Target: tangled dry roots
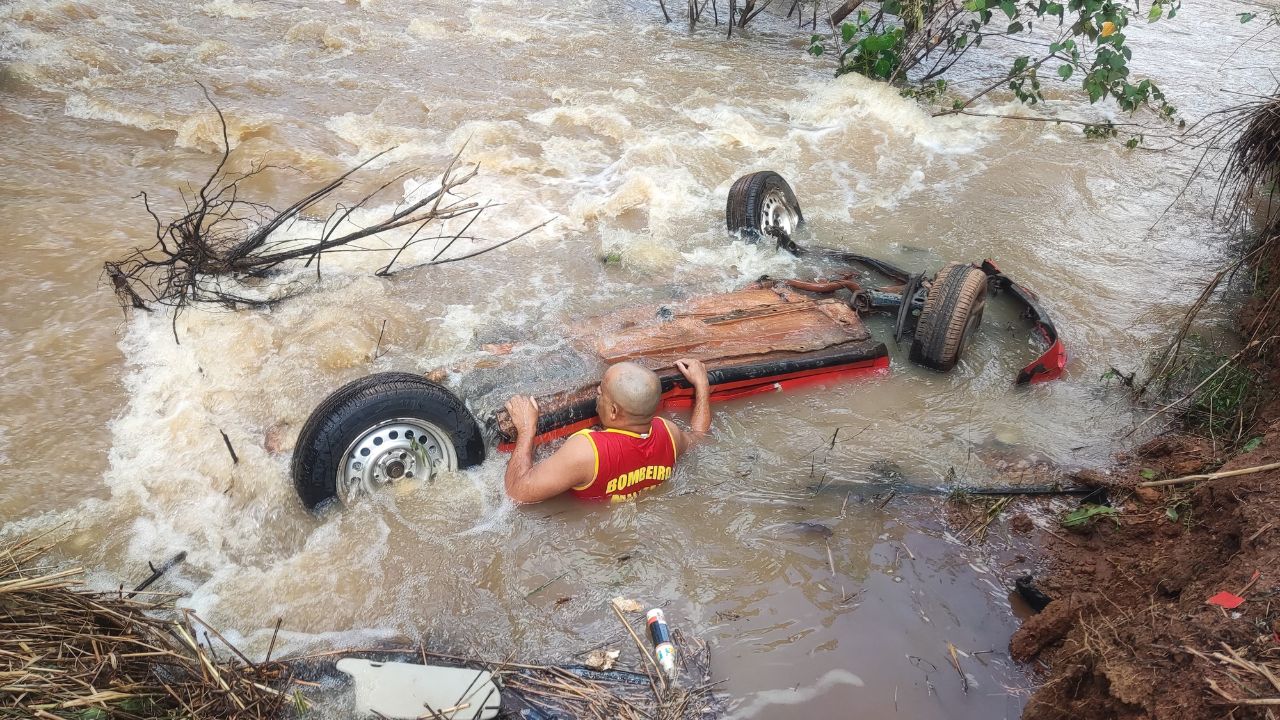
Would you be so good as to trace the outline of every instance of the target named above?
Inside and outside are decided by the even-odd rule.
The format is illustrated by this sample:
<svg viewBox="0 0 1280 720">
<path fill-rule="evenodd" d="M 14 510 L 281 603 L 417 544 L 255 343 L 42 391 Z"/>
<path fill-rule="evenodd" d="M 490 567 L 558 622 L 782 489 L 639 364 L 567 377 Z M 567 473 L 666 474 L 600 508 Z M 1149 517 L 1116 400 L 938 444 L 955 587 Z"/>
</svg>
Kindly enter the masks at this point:
<svg viewBox="0 0 1280 720">
<path fill-rule="evenodd" d="M 247 173 L 232 175 L 225 170 L 231 152 L 225 119 L 220 109 L 209 99 L 218 115 L 223 132 L 223 152 L 218 165 L 199 189 L 184 196 L 188 212 L 166 223 L 151 209 L 146 193 L 139 194 L 155 223 L 155 243 L 146 248 L 136 248 L 121 259 L 106 262 L 104 268 L 123 308 L 149 310 L 158 305 L 176 308 L 174 315 L 191 303 L 212 303 L 231 308 L 269 304 L 307 289 L 298 281 L 283 287 L 273 286 L 270 293 L 248 292 L 267 283 L 285 264 L 302 261 L 319 275 L 322 255 L 338 251 L 387 251 L 388 245 L 368 249 L 355 243 L 403 228 L 411 233 L 397 242 L 392 257 L 376 274 L 389 276 L 405 249 L 432 240 L 442 245 L 424 265 L 434 265 L 468 259 L 506 245 L 546 225 L 548 220 L 504 241 L 487 241 L 468 234 L 473 224 L 492 204 L 482 204 L 460 194 L 458 189 L 478 174 L 478 166 L 459 167 L 461 150 L 446 165 L 432 191 L 411 202 L 401 203 L 377 219 L 362 218 L 357 226 L 353 214 L 369 205 L 393 184 L 409 176 L 413 171 L 400 173 L 350 205 L 338 204 L 312 237 L 281 239 L 279 231 L 289 229 L 310 209 L 315 208 L 348 183 L 356 173 L 390 151 L 383 151 L 281 210 L 239 197 L 239 183 L 273 167 L 258 163 Z M 480 241 L 484 248 L 459 255 L 444 257 L 458 240 Z M 433 231 L 444 223 L 462 217 L 462 228 L 454 232 Z"/>
</svg>

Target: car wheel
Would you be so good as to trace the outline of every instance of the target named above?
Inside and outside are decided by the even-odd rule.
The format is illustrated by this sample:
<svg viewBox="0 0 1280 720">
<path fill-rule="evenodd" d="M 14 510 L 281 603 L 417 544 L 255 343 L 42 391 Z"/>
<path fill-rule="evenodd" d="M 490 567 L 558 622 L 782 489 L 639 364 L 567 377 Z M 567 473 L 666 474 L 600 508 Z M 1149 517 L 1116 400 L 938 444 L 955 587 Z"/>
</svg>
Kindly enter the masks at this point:
<svg viewBox="0 0 1280 720">
<path fill-rule="evenodd" d="M 762 171 L 745 175 L 734 182 L 729 191 L 726 209 L 726 222 L 729 231 L 753 242 L 764 236 L 772 236 L 785 247 L 791 244 L 792 235 L 805 223 L 799 203 L 791 187 L 781 175 L 772 171 Z"/>
<path fill-rule="evenodd" d="M 294 452 L 291 472 L 296 489 L 304 505 L 312 511 L 335 499 L 347 505 L 362 494 L 402 479 L 432 480 L 440 472 L 473 466 L 485 460 L 485 446 L 480 427 L 461 400 L 444 388 L 417 375 L 405 373 L 380 373 L 355 380 L 332 393 L 314 410 L 301 430 Z"/>
<path fill-rule="evenodd" d="M 952 369 L 959 360 L 980 323 L 985 305 L 987 289 L 986 274 L 968 264 L 949 263 L 937 273 L 929 290 L 916 327 L 910 355 L 912 361 L 934 370 L 945 371 Z"/>
</svg>

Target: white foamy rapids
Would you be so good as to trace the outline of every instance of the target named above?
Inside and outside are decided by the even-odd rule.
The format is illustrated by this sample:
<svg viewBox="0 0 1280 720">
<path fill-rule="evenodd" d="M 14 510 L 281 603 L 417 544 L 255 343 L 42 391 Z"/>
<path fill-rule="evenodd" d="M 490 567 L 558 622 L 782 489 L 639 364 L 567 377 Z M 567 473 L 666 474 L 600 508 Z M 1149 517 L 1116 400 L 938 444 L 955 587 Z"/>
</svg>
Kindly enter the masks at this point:
<svg viewBox="0 0 1280 720">
<path fill-rule="evenodd" d="M 65 42 L 48 33 L 43 33 L 23 26 L 12 19 L 12 8 L 9 17 L 0 16 L 3 20 L 0 24 L 0 58 L 6 61 L 6 73 L 25 82 L 36 84 L 45 79 L 56 69 L 67 74 L 82 75 L 87 69 L 84 64 L 72 60 L 66 53 Z"/>
<path fill-rule="evenodd" d="M 141 560 L 188 548 L 192 561 L 210 567 L 227 561 L 226 551 L 242 552 L 261 540 L 259 529 L 291 497 L 279 483 L 261 483 L 262 477 L 284 477 L 286 460 L 269 455 L 261 441 L 271 418 L 236 408 L 244 401 L 239 389 L 258 379 L 244 373 L 245 366 L 266 357 L 276 339 L 270 323 L 260 314 L 229 318 L 191 312 L 178 326 L 186 341 L 182 346 L 174 343 L 168 314 L 139 314 L 130 324 L 122 346 L 133 367 L 125 382 L 131 400 L 125 412 L 111 424 L 113 441 L 105 480 L 115 512 L 132 519 L 128 556 Z M 221 434 L 226 433 L 240 461 L 233 464 Z M 267 409 L 278 403 L 268 399 L 259 409 Z"/>
<path fill-rule="evenodd" d="M 67 116 L 80 119 L 103 121 L 146 130 L 175 130 L 176 122 L 156 113 L 134 108 L 123 108 L 101 98 L 94 98 L 81 94 L 69 94 L 65 100 L 64 111 Z"/>
<path fill-rule="evenodd" d="M 751 243 L 738 239 L 727 242 L 720 238 L 718 242 L 713 242 L 709 241 L 699 243 L 694 249 L 681 254 L 682 261 L 677 270 L 677 277 L 699 278 L 699 288 L 709 292 L 727 292 L 741 288 L 743 283 L 767 275 L 786 277 L 796 275 L 800 269 L 797 258 L 790 253 L 780 252 L 770 243 Z"/>
<path fill-rule="evenodd" d="M 327 20 L 306 20 L 293 24 L 286 30 L 284 37 L 287 42 L 313 51 L 313 57 L 322 62 L 340 59 L 350 55 L 364 43 L 362 26 L 352 23 L 339 23 Z"/>
<path fill-rule="evenodd" d="M 569 214 L 577 227 L 621 217 L 629 213 L 658 237 L 670 237 L 685 230 L 676 222 L 690 215 L 704 214 L 712 196 L 712 190 L 701 183 L 688 168 L 673 166 L 656 166 L 634 157 L 629 150 L 628 156 L 614 166 L 601 183 L 601 190 L 580 193 L 574 200 Z M 648 142 L 639 144 L 633 151 L 640 156 L 652 147 L 665 145 L 667 140 L 654 138 Z"/>
<path fill-rule="evenodd" d="M 823 142 L 838 147 L 841 141 L 872 131 L 889 143 L 909 139 L 915 144 L 933 153 L 946 154 L 970 154 L 987 143 L 994 134 L 982 129 L 984 124 L 965 116 L 932 117 L 916 100 L 904 98 L 893 87 L 853 74 L 847 74 L 834 81 L 819 81 L 802 84 L 807 96 L 786 105 L 787 110 L 793 122 L 800 125 L 799 132 L 823 138 Z"/>
<path fill-rule="evenodd" d="M 175 134 L 174 146 L 216 153 L 222 151 L 224 140 L 224 121 L 226 136 L 234 148 L 254 137 L 271 134 L 272 129 L 284 123 L 286 119 L 276 114 L 249 115 L 224 109 L 221 120 L 215 111 L 207 110 L 182 115 L 156 112 L 131 106 L 121 106 L 107 99 L 74 92 L 64 100 L 64 112 L 67 116 L 80 119 L 108 122 L 149 131 L 167 131 Z"/>
<path fill-rule="evenodd" d="M 571 105 L 553 107 L 529 114 L 528 119 L 551 130 L 568 131 L 581 129 L 619 141 L 628 140 L 633 134 L 632 122 L 614 106 L 606 104 L 585 106 Z"/>
<path fill-rule="evenodd" d="M 356 148 L 356 152 L 348 156 L 348 160 L 363 160 L 382 152 L 389 151 L 385 155 L 370 163 L 370 167 L 382 167 L 409 157 L 427 154 L 436 149 L 436 145 L 429 142 L 422 129 L 405 127 L 386 123 L 374 113 L 360 113 L 353 112 L 328 119 L 326 127 L 337 136 Z"/>
<path fill-rule="evenodd" d="M 201 10 L 206 14 L 216 17 L 223 17 L 233 19 L 248 19 L 260 16 L 264 11 L 258 7 L 258 3 L 246 2 L 238 2 L 234 0 L 213 0 L 201 6 Z"/>
<path fill-rule="evenodd" d="M 765 128 L 758 118 L 749 118 L 743 108 L 738 108 L 718 103 L 710 107 L 697 107 L 683 110 L 683 114 L 702 128 L 703 135 L 710 139 L 716 146 L 724 148 L 741 148 L 757 153 L 771 152 L 788 142 L 787 139 L 777 134 L 774 128 Z"/>
<path fill-rule="evenodd" d="M 509 12 L 497 12 L 490 6 L 478 5 L 469 10 L 468 17 L 471 24 L 470 32 L 475 35 L 488 40 L 518 43 L 528 42 L 536 36 L 531 28 L 518 26 L 516 23 L 522 10 L 513 9 Z"/>
<path fill-rule="evenodd" d="M 601 249 L 608 260 L 617 259 L 624 268 L 649 273 L 669 272 L 681 258 L 679 251 L 669 242 L 654 237 L 653 233 L 646 231 L 634 232 L 609 226 L 603 222 L 597 231 L 601 239 Z"/>
<path fill-rule="evenodd" d="M 174 343 L 171 314 L 138 314 L 130 323 L 122 345 L 128 364 L 128 406 L 112 425 L 112 445 L 106 477 L 112 517 L 132 523 L 125 555 L 141 561 L 188 549 L 192 565 L 227 573 L 267 550 L 296 544 L 297 533 L 284 529 L 277 520 L 299 510 L 288 478 L 288 453 L 273 454 L 267 447 L 268 430 L 293 438 L 320 397 L 346 379 L 382 369 L 425 370 L 449 364 L 469 352 L 476 330 L 499 315 L 513 324 L 558 302 L 553 292 L 526 294 L 546 285 L 543 278 L 480 293 L 478 301 L 441 303 L 435 292 L 423 297 L 413 292 L 421 276 L 410 274 L 387 280 L 372 275 L 406 243 L 415 228 L 406 227 L 358 242 L 367 252 L 335 253 L 322 258 L 322 278 L 316 281 L 314 266 L 293 262 L 267 281 L 226 288 L 257 300 L 274 299 L 283 291 L 317 289 L 270 310 L 228 312 L 188 309 L 175 324 L 182 344 Z M 399 204 L 356 210 L 335 229 L 318 220 L 298 220 L 281 227 L 270 239 L 282 249 L 320 237 L 328 227 L 337 234 L 361 228 L 439 189 L 439 178 L 409 179 L 404 182 Z M 396 260 L 399 269 L 429 262 L 469 219 L 462 216 L 431 227 Z M 546 219 L 541 208 L 531 204 L 515 213 L 491 213 L 467 231 L 503 239 L 529 228 L 533 219 Z M 490 246 L 494 240 L 458 239 L 442 257 L 454 257 Z M 481 203 L 489 188 L 469 188 Z M 225 443 L 233 446 L 239 461 L 234 463 Z"/>
<path fill-rule="evenodd" d="M 443 39 L 449 37 L 449 31 L 441 24 L 433 19 L 427 18 L 415 18 L 409 22 L 407 28 L 408 32 L 420 39 Z"/>
</svg>

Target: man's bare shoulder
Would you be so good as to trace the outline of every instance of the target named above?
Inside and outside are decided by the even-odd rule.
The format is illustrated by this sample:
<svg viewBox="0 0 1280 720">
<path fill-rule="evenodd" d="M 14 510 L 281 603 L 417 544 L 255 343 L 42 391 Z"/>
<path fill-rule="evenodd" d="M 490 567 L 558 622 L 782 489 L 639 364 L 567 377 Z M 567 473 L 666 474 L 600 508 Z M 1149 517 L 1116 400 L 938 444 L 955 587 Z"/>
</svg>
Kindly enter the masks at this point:
<svg viewBox="0 0 1280 720">
<path fill-rule="evenodd" d="M 552 455 L 548 460 L 555 459 L 563 463 L 587 467 L 594 469 L 596 457 L 596 448 L 594 443 L 587 433 L 575 433 L 568 438 Z"/>
</svg>

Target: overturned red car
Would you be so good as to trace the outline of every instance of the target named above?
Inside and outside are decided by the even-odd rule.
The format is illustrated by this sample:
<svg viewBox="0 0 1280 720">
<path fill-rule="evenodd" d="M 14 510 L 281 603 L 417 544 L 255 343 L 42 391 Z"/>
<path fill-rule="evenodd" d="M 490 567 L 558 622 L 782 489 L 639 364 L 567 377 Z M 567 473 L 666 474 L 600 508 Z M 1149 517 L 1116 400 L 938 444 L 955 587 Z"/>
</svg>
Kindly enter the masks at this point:
<svg viewBox="0 0 1280 720">
<path fill-rule="evenodd" d="M 700 358 L 707 366 L 713 402 L 839 380 L 889 367 L 889 354 L 884 342 L 873 338 L 860 317 L 867 313 L 889 313 L 894 320 L 893 343 L 911 337 L 910 360 L 933 370 L 947 371 L 955 367 L 979 329 L 988 296 L 1003 295 L 1018 304 L 1031 329 L 1044 342 L 1044 352 L 1021 369 L 1015 383 L 1036 383 L 1059 377 L 1066 362 L 1065 347 L 1035 294 L 1007 277 L 992 261 L 947 264 L 933 273 L 914 273 L 884 261 L 854 253 L 799 245 L 793 237 L 805 221 L 791 185 L 772 170 L 744 175 L 731 186 L 726 207 L 727 230 L 751 241 L 776 243 L 780 250 L 843 269 L 832 277 L 779 279 L 764 277 L 735 292 L 705 296 L 661 307 L 639 307 L 577 324 L 568 338 L 571 345 L 603 366 L 628 360 L 653 369 L 662 380 L 665 408 L 690 404 L 693 392 L 673 364 L 680 357 Z M 437 382 L 409 373 L 381 373 L 361 378 L 336 390 L 315 409 L 302 429 L 294 451 L 291 475 L 305 507 L 314 511 L 336 500 L 345 504 L 383 485 L 413 479 L 429 481 L 442 472 L 482 463 L 488 447 L 513 441 L 513 429 L 503 410 L 478 422 L 462 398 Z M 594 424 L 597 374 L 559 392 L 539 396 L 538 440 L 544 442 Z"/>
</svg>

